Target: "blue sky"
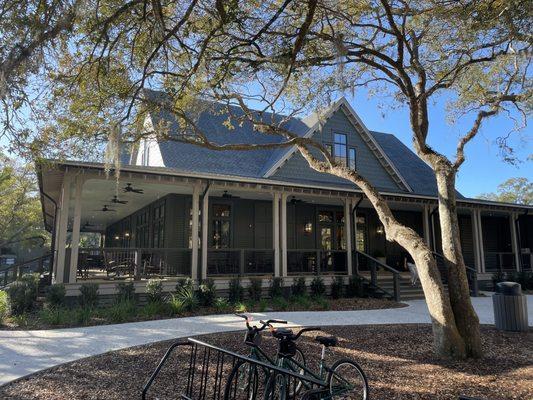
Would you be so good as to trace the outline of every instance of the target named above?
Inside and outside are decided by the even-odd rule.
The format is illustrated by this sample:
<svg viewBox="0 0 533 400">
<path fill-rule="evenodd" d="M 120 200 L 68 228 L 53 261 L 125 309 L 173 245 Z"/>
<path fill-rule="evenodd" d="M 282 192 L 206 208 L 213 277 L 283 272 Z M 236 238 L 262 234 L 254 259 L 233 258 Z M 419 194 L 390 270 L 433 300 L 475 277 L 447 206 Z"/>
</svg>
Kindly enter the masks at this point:
<svg viewBox="0 0 533 400">
<path fill-rule="evenodd" d="M 479 134 L 466 146 L 466 160 L 460 169 L 457 181 L 457 190 L 467 197 L 474 197 L 482 193 L 496 191 L 498 185 L 509 178 L 521 176 L 533 180 L 533 162 L 525 159 L 533 153 L 533 130 L 529 123 L 525 129 L 518 132 L 513 132 L 509 142 L 513 145 L 517 157 L 523 161 L 514 166 L 503 161 L 496 143 L 496 138 L 506 134 L 513 129 L 514 123 L 506 115 L 502 114 L 486 121 Z M 348 100 L 365 124 L 369 129 L 394 134 L 412 149 L 410 126 L 406 107 L 392 109 L 388 107 L 380 107 L 380 98 L 376 96 L 368 97 L 365 92 L 352 96 L 346 96 Z M 471 127 L 472 116 L 465 116 L 452 125 L 447 121 L 445 111 L 445 98 L 432 106 L 430 110 L 430 133 L 428 140 L 432 147 L 450 157 L 454 155 L 458 138 Z"/>
</svg>

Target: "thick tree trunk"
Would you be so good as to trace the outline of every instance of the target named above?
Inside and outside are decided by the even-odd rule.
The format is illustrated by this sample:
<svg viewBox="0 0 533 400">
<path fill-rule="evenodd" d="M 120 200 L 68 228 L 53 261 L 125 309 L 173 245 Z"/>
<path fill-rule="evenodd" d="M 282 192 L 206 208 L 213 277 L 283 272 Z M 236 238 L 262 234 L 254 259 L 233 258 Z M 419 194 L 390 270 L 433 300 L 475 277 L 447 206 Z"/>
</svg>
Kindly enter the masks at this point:
<svg viewBox="0 0 533 400">
<path fill-rule="evenodd" d="M 437 170 L 436 174 L 439 197 L 439 219 L 441 228 L 442 248 L 448 272 L 448 284 L 450 301 L 456 324 L 465 344 L 466 353 L 467 357 L 480 357 L 482 353 L 478 317 L 471 303 L 470 292 L 460 240 L 460 234 L 456 206 L 455 179 L 455 171 L 448 166 Z"/>
<path fill-rule="evenodd" d="M 396 242 L 408 252 L 416 263 L 420 281 L 423 289 L 428 309 L 431 317 L 434 342 L 434 351 L 439 357 L 466 358 L 465 344 L 457 328 L 453 313 L 448 296 L 444 289 L 438 268 L 430 248 L 426 244 L 423 238 L 412 229 L 398 222 L 394 216 L 389 206 L 376 189 L 364 178 L 354 171 L 341 166 L 329 166 L 325 163 L 319 161 L 303 146 L 298 146 L 299 150 L 312 168 L 320 172 L 326 172 L 346 179 L 354 183 L 362 190 L 373 206 L 384 227 L 387 240 Z"/>
</svg>

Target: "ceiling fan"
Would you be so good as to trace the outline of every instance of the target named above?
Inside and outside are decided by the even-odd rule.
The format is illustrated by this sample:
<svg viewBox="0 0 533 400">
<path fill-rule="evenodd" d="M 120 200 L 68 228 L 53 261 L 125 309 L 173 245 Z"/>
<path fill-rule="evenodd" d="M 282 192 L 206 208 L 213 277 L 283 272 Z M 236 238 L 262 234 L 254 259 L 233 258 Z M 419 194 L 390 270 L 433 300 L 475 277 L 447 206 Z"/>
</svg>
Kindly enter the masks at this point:
<svg viewBox="0 0 533 400">
<path fill-rule="evenodd" d="M 127 183 L 127 185 L 123 188 L 123 192 L 126 193 L 132 193 L 143 194 L 144 192 L 144 190 L 142 189 L 134 188 L 131 183 Z"/>
<path fill-rule="evenodd" d="M 107 204 L 106 206 L 105 204 L 102 209 L 94 210 L 92 211 L 108 212 L 116 212 L 116 210 L 108 208 Z"/>
<path fill-rule="evenodd" d="M 222 193 L 222 198 L 230 199 L 234 198 L 237 199 L 235 198 L 240 198 L 240 196 L 235 196 L 228 193 L 228 191 L 224 191 L 223 195 Z"/>
<path fill-rule="evenodd" d="M 116 194 L 110 201 L 115 204 L 126 204 L 129 202 L 125 200 L 120 200 Z"/>
<path fill-rule="evenodd" d="M 290 201 L 291 205 L 292 204 L 304 203 L 304 201 L 300 199 L 296 199 L 295 195 L 294 197 L 293 195 Z"/>
</svg>

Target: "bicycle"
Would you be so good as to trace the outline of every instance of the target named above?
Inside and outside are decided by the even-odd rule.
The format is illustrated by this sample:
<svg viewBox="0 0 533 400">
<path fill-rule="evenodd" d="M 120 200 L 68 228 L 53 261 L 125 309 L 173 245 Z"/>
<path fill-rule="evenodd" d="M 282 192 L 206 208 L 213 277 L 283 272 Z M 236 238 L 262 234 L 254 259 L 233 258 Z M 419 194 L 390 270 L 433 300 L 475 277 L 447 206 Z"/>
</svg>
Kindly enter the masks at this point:
<svg viewBox="0 0 533 400">
<path fill-rule="evenodd" d="M 248 357 L 260 361 L 273 365 L 285 367 L 299 373 L 304 372 L 299 366 L 307 364 L 303 352 L 295 346 L 290 356 L 288 352 L 284 352 L 279 350 L 274 358 L 270 357 L 261 347 L 261 332 L 268 327 L 273 330 L 272 324 L 286 324 L 287 321 L 271 319 L 266 321 L 258 321 L 262 324 L 260 327 L 249 325 L 252 318 L 244 314 L 234 314 L 246 320 L 247 331 L 244 339 L 244 343 L 251 348 L 250 353 Z M 227 400 L 236 398 L 237 394 L 243 395 L 249 400 L 255 399 L 258 392 L 259 380 L 259 373 L 257 365 L 251 365 L 241 360 L 235 364 L 228 376 L 224 395 Z M 266 368 L 261 368 L 264 375 L 265 388 L 268 382 L 269 376 L 269 372 Z M 297 360 L 299 367 L 293 362 Z"/>
<path fill-rule="evenodd" d="M 338 359 L 330 368 L 326 363 L 325 358 L 327 348 L 337 346 L 338 342 L 337 338 L 332 336 L 318 336 L 314 339 L 322 345 L 322 350 L 318 373 L 312 371 L 304 365 L 293 359 L 291 363 L 303 373 L 323 382 L 326 389 L 312 389 L 305 381 L 300 381 L 296 391 L 287 391 L 288 383 L 285 377 L 279 373 L 271 375 L 267 384 L 265 395 L 265 400 L 290 400 L 305 387 L 306 391 L 304 398 L 308 400 L 337 400 L 341 399 L 362 400 L 367 400 L 369 395 L 368 381 L 361 367 L 353 360 L 346 358 Z M 290 353 L 296 341 L 303 332 L 320 329 L 318 328 L 305 328 L 295 334 L 289 329 L 280 329 L 274 330 L 273 335 L 280 340 L 280 346 Z"/>
</svg>

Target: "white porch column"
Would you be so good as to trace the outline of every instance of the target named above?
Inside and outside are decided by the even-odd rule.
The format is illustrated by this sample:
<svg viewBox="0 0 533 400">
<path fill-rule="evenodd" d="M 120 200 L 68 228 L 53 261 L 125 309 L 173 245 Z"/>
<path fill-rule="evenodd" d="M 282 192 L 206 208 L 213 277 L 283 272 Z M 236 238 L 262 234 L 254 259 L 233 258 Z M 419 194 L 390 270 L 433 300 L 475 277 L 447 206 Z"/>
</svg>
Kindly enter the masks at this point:
<svg viewBox="0 0 533 400">
<path fill-rule="evenodd" d="M 476 213 L 478 237 L 478 245 L 479 249 L 480 261 L 481 272 L 483 272 L 484 273 L 486 269 L 485 264 L 485 257 L 484 253 L 483 236 L 482 224 L 481 211 L 477 209 Z"/>
<path fill-rule="evenodd" d="M 422 212 L 423 219 L 422 220 L 423 224 L 423 228 L 424 240 L 428 246 L 431 246 L 431 240 L 429 216 L 429 205 L 425 204 L 423 207 Z"/>
<path fill-rule="evenodd" d="M 482 271 L 481 266 L 480 243 L 478 228 L 477 217 L 477 213 L 475 209 L 471 209 L 471 219 L 473 239 L 473 246 L 475 265 L 477 272 L 481 273 Z"/>
<path fill-rule="evenodd" d="M 207 278 L 208 246 L 209 211 L 209 187 L 205 192 L 202 202 L 202 256 L 201 261 L 202 259 L 201 279 L 203 280 Z"/>
<path fill-rule="evenodd" d="M 200 188 L 197 184 L 193 187 L 192 202 L 192 230 L 191 234 L 192 242 L 191 265 L 191 278 L 195 281 L 198 277 L 198 248 L 199 226 L 199 221 L 198 217 L 199 211 L 199 202 Z M 202 243 L 202 248 L 204 247 L 204 243 Z"/>
<path fill-rule="evenodd" d="M 66 243 L 68 224 L 68 220 L 70 197 L 71 176 L 66 173 L 65 172 L 62 190 L 60 210 L 60 215 L 58 227 L 57 254 L 55 262 L 56 266 L 54 279 L 54 283 L 65 283 L 65 273 Z"/>
<path fill-rule="evenodd" d="M 280 215 L 281 221 L 281 276 L 286 277 L 288 272 L 287 259 L 287 194 L 282 192 L 281 197 L 281 217 Z"/>
<path fill-rule="evenodd" d="M 74 208 L 74 216 L 72 229 L 71 250 L 71 255 L 69 276 L 68 283 L 75 283 L 77 275 L 77 269 L 79 254 L 80 227 L 81 223 L 81 213 L 82 209 L 81 205 L 82 195 L 82 190 L 84 179 L 82 176 L 78 176 L 76 180 L 75 192 L 74 201 L 75 201 Z"/>
<path fill-rule="evenodd" d="M 510 227 L 511 231 L 511 237 L 512 251 L 514 252 L 515 258 L 515 262 L 516 270 L 519 271 L 520 269 L 520 246 L 518 242 L 515 221 L 516 217 L 515 213 L 510 213 L 509 218 Z"/>
<path fill-rule="evenodd" d="M 280 275 L 280 214 L 279 209 L 280 197 L 280 193 L 274 191 L 273 198 L 272 208 L 273 224 L 273 238 L 274 260 L 274 276 L 279 277 Z"/>
<path fill-rule="evenodd" d="M 346 198 L 344 206 L 344 216 L 345 222 L 344 220 L 345 232 L 346 243 L 347 261 L 347 272 L 350 277 L 353 273 L 352 256 L 352 246 L 351 223 L 351 219 L 352 199 Z"/>
</svg>

